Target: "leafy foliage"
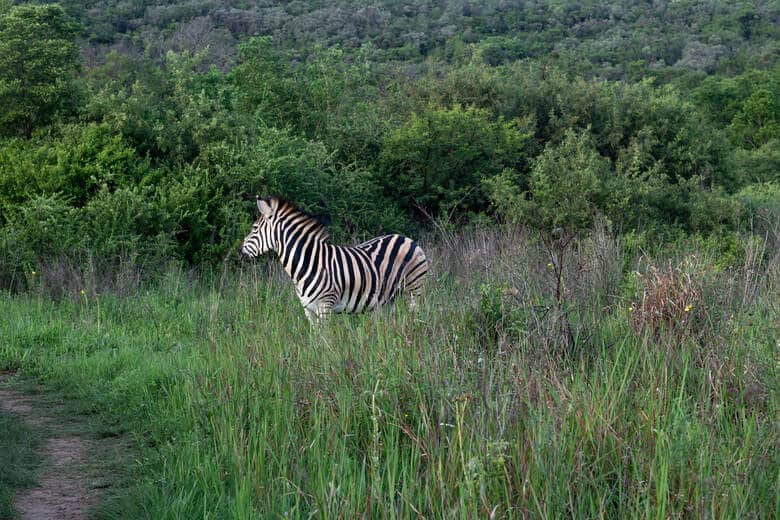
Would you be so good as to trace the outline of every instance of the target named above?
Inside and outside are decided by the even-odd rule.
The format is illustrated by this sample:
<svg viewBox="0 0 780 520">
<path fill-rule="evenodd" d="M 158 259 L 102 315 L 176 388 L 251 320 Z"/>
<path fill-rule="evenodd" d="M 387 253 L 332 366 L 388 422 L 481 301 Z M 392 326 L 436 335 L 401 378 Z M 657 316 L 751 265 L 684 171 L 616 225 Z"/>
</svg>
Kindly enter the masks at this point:
<svg viewBox="0 0 780 520">
<path fill-rule="evenodd" d="M 76 26 L 59 5 L 23 5 L 15 6 L 5 13 L 0 12 L 0 106 L 4 107 L 0 115 L 0 135 L 30 135 L 35 127 L 47 124 L 59 112 L 70 108 L 76 94 L 73 81 L 79 66 L 78 48 L 75 42 Z"/>
<path fill-rule="evenodd" d="M 432 215 L 453 211 L 480 211 L 485 203 L 485 198 L 480 186 L 482 179 L 489 178 L 507 168 L 517 170 L 521 168 L 525 159 L 524 150 L 530 134 L 523 133 L 514 122 L 492 121 L 488 111 L 472 107 L 464 108 L 456 105 L 452 109 L 431 107 L 420 114 L 413 114 L 408 123 L 387 135 L 378 164 L 379 178 L 390 195 L 410 212 L 419 206 Z"/>
<path fill-rule="evenodd" d="M 7 142 L 7 146 L 0 150 L 0 220 L 4 219 L 14 204 L 21 203 L 36 195 L 58 194 L 75 207 L 83 207 L 101 188 L 112 190 L 120 186 L 132 185 L 141 182 L 148 165 L 125 141 L 121 135 L 113 134 L 107 126 L 92 123 L 85 125 L 72 125 L 59 128 L 59 137 L 34 138 L 28 141 L 16 139 Z"/>
<path fill-rule="evenodd" d="M 528 220 L 534 225 L 549 229 L 561 228 L 567 231 L 583 230 L 589 228 L 593 219 L 601 185 L 609 174 L 609 165 L 596 151 L 587 133 L 577 134 L 570 130 L 560 145 L 547 148 L 535 162 L 532 172 L 530 184 L 532 196 L 528 210 L 532 216 Z"/>
<path fill-rule="evenodd" d="M 421 62 L 432 56 L 458 65 L 478 57 L 490 66 L 504 65 L 522 59 L 550 58 L 577 68 L 579 72 L 611 79 L 638 80 L 647 75 L 666 80 L 689 73 L 743 71 L 753 63 L 770 64 L 776 59 L 778 36 L 778 7 L 774 2 L 763 0 L 751 3 L 701 2 L 650 3 L 632 2 L 609 2 L 565 3 L 549 0 L 519 3 L 496 0 L 477 2 L 459 0 L 446 2 L 378 0 L 366 5 L 345 1 L 282 2 L 274 1 L 249 3 L 229 0 L 216 7 L 205 0 L 175 1 L 160 5 L 131 4 L 109 0 L 97 7 L 82 0 L 63 0 L 68 11 L 83 20 L 91 48 L 129 49 L 131 53 L 145 53 L 155 59 L 163 59 L 168 50 L 206 53 L 208 61 L 226 69 L 236 56 L 235 43 L 254 35 L 269 35 L 277 47 L 307 57 L 316 45 L 355 50 L 367 45 L 376 50 L 377 60 Z"/>
<path fill-rule="evenodd" d="M 0 9 L 3 52 L 0 84 L 6 110 L 0 118 L 0 224 L 6 238 L 0 253 L 20 261 L 4 263 L 4 280 L 21 280 L 19 273 L 50 255 L 125 257 L 149 266 L 166 256 L 200 266 L 227 258 L 252 216 L 247 198 L 259 193 L 283 195 L 310 212 L 330 217 L 333 237 L 342 241 L 396 230 L 415 235 L 432 224 L 487 224 L 500 220 L 551 232 L 558 229 L 577 234 L 602 214 L 616 231 L 675 238 L 681 233 L 722 234 L 745 228 L 758 212 L 743 193 L 757 193 L 778 182 L 778 67 L 772 60 L 775 10 L 762 2 L 749 8 L 678 3 L 664 7 L 635 4 L 561 5 L 542 1 L 520 9 L 505 3 L 378 3 L 371 6 L 313 3 L 213 6 L 197 3 L 144 7 L 107 2 L 96 8 L 72 0 L 62 5 L 9 5 Z M 32 208 L 46 208 L 71 221 L 53 252 L 46 244 Z M 681 24 L 690 25 L 692 37 L 673 32 Z M 34 88 L 20 89 L 21 81 L 35 81 Z"/>
</svg>

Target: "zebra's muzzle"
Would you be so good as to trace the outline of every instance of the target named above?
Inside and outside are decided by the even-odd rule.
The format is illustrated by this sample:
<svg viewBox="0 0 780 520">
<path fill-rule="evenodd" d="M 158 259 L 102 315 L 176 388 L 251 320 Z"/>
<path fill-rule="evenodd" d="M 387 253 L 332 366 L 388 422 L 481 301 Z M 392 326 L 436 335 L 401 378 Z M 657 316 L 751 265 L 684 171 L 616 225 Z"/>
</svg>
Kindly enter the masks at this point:
<svg viewBox="0 0 780 520">
<path fill-rule="evenodd" d="M 243 245 L 238 247 L 238 255 L 240 260 L 243 261 L 251 261 L 255 259 L 255 257 L 246 253 L 244 249 Z"/>
</svg>

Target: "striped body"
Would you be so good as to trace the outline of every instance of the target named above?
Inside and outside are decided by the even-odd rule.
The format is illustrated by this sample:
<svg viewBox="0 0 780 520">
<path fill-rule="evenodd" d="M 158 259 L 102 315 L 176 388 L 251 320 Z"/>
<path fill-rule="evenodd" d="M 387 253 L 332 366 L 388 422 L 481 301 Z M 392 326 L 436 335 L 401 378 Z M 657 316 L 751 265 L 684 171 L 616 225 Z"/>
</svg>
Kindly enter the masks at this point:
<svg viewBox="0 0 780 520">
<path fill-rule="evenodd" d="M 402 292 L 409 294 L 413 306 L 415 296 L 419 296 L 428 267 L 428 262 L 422 250 L 415 241 L 400 235 L 389 235 L 378 237 L 356 246 L 339 246 L 329 243 L 328 236 L 322 225 L 313 218 L 278 198 L 258 199 L 259 218 L 242 244 L 240 254 L 245 257 L 256 257 L 272 249 L 277 253 L 284 269 L 294 282 L 296 291 L 309 319 L 333 312 L 358 312 L 374 309 L 392 301 Z"/>
</svg>

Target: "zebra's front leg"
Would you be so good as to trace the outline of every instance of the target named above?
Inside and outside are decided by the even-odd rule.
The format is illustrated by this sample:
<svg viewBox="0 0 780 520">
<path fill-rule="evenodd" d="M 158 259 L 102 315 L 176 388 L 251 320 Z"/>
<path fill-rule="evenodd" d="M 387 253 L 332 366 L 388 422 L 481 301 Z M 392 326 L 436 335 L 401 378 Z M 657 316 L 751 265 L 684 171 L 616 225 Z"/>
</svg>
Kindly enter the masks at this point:
<svg viewBox="0 0 780 520">
<path fill-rule="evenodd" d="M 313 311 L 307 308 L 304 308 L 304 310 L 306 317 L 312 326 L 318 325 L 317 324 L 319 320 L 319 316 Z"/>
<path fill-rule="evenodd" d="M 311 325 L 315 326 L 321 323 L 324 317 L 332 311 L 329 306 L 321 304 L 312 304 L 304 308 L 305 314 Z"/>
</svg>

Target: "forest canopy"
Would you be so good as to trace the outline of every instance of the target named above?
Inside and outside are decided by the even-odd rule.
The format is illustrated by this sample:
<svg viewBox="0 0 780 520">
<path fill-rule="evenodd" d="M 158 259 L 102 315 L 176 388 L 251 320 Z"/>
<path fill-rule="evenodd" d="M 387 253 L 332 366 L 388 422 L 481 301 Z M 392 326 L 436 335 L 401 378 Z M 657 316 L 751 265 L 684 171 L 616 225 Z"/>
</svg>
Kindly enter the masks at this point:
<svg viewBox="0 0 780 520">
<path fill-rule="evenodd" d="M 617 232 L 672 238 L 681 234 L 723 235 L 778 218 L 780 189 L 780 67 L 778 63 L 780 12 L 775 2 L 420 2 L 215 2 L 200 0 L 150 3 L 107 0 L 96 5 L 70 0 L 55 4 L 0 2 L 0 286 L 22 288 L 39 263 L 62 256 L 96 257 L 110 263 L 129 258 L 149 267 L 174 258 L 196 265 L 217 263 L 231 253 L 253 215 L 250 197 L 257 193 L 282 195 L 312 213 L 329 215 L 337 241 L 392 231 L 417 233 L 433 225 L 455 227 L 503 224 L 585 228 L 599 215 Z"/>
</svg>

